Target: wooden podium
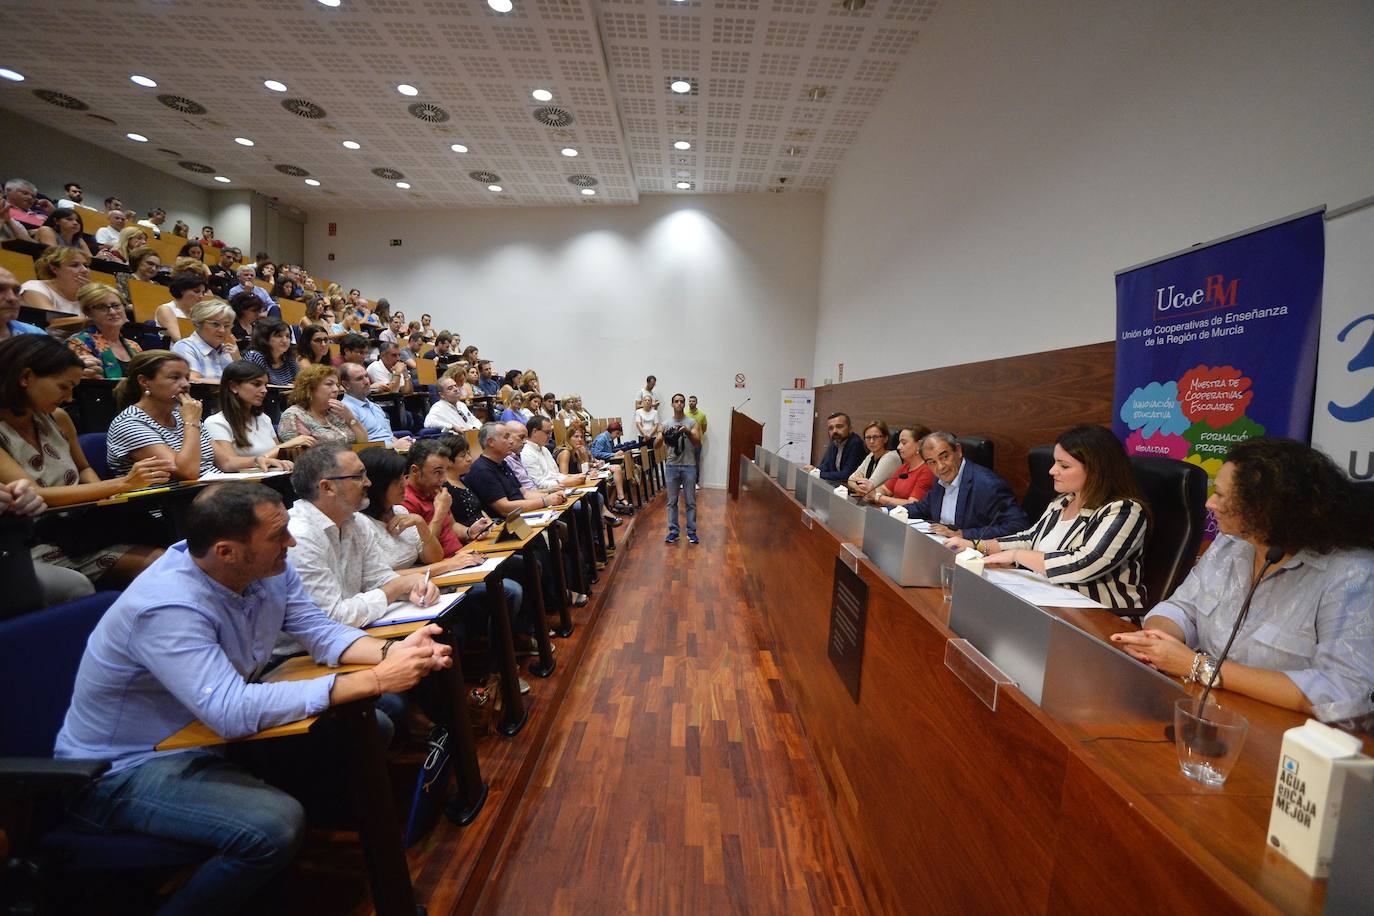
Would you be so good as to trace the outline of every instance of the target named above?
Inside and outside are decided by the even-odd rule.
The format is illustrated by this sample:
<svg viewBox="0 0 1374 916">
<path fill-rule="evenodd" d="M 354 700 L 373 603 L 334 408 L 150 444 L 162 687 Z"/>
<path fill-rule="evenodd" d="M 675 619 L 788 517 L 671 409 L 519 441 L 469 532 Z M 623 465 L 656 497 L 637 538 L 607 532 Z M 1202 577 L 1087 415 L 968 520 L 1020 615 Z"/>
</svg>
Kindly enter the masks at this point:
<svg viewBox="0 0 1374 916">
<path fill-rule="evenodd" d="M 741 454 L 753 460 L 756 447 L 762 445 L 763 425 L 746 415 L 732 409 L 729 440 L 728 469 L 728 492 L 732 498 L 738 498 L 739 490 L 739 463 L 738 459 Z"/>
</svg>

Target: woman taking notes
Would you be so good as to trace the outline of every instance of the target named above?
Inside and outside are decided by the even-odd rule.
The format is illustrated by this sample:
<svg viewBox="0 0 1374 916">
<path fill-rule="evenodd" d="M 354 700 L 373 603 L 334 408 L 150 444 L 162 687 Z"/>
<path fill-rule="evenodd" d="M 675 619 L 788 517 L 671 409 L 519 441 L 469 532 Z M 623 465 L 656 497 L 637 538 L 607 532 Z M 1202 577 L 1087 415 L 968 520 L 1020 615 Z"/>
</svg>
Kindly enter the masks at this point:
<svg viewBox="0 0 1374 916">
<path fill-rule="evenodd" d="M 973 541 L 954 537 L 945 542 L 957 550 L 971 545 L 985 554 L 988 566 L 1019 566 L 1044 575 L 1053 583 L 1070 587 L 1111 608 L 1143 609 L 1146 597 L 1140 577 L 1148 514 L 1123 446 L 1110 431 L 1098 426 L 1077 426 L 1060 435 L 1054 447 L 1054 462 L 1050 470 L 1057 496 L 1031 528 L 995 540 Z"/>
<path fill-rule="evenodd" d="M 1174 594 L 1151 610 L 1139 632 L 1116 634 L 1110 638 L 1136 658 L 1169 675 L 1205 682 L 1210 679 L 1249 589 L 1271 550 L 1281 554 L 1257 586 L 1250 610 L 1214 685 L 1327 721 L 1355 721 L 1366 730 L 1374 718 L 1374 508 L 1328 457 L 1304 444 L 1281 438 L 1254 438 L 1232 446 L 1207 504 L 1214 514 L 1221 532 Z"/>
</svg>

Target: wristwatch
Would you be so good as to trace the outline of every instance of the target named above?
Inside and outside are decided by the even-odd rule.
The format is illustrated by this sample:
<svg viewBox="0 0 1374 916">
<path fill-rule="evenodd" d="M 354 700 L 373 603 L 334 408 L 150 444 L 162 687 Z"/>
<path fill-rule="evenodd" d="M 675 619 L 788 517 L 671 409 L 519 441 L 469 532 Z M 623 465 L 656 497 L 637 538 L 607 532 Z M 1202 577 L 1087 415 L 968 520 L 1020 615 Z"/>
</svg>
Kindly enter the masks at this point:
<svg viewBox="0 0 1374 916">
<path fill-rule="evenodd" d="M 1221 687 L 1223 680 L 1215 659 L 1205 653 L 1199 653 L 1196 677 L 1197 682 L 1204 684 L 1212 683 L 1212 687 Z M 1215 674 L 1215 682 L 1212 681 Z"/>
</svg>

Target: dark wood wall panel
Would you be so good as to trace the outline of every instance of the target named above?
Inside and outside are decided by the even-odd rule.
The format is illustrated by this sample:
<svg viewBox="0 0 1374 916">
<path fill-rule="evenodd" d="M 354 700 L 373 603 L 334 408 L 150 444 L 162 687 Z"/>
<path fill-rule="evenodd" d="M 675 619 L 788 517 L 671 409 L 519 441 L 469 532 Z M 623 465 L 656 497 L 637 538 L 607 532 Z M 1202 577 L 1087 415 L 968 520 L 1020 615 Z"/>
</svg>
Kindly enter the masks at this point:
<svg viewBox="0 0 1374 916">
<path fill-rule="evenodd" d="M 836 410 L 850 414 L 856 426 L 880 418 L 893 427 L 917 423 L 963 435 L 985 436 L 995 443 L 995 468 L 1020 495 L 1027 486 L 1026 453 L 1031 446 L 1052 442 L 1059 433 L 1074 425 L 1085 423 L 1111 425 L 1115 359 L 1114 342 L 1108 342 L 823 386 L 816 389 L 816 417 L 813 430 L 813 460 L 819 460 L 825 441 L 825 417 Z"/>
</svg>

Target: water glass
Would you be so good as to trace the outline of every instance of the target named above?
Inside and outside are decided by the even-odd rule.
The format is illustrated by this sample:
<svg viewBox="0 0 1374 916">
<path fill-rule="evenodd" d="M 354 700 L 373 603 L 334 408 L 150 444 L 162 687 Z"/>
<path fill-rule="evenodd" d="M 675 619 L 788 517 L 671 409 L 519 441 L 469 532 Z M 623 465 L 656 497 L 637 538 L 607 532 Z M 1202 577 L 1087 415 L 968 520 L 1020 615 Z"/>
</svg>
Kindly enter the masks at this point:
<svg viewBox="0 0 1374 916">
<path fill-rule="evenodd" d="M 947 604 L 951 603 L 952 597 L 954 566 L 952 565 L 942 565 L 939 572 L 943 598 L 943 602 Z"/>
<path fill-rule="evenodd" d="M 1183 697 L 1175 700 L 1174 713 L 1175 742 L 1181 771 L 1187 777 L 1210 787 L 1218 787 L 1224 784 L 1239 756 L 1248 731 L 1248 721 L 1240 714 L 1211 702 L 1202 711 L 1196 697 Z"/>
</svg>

